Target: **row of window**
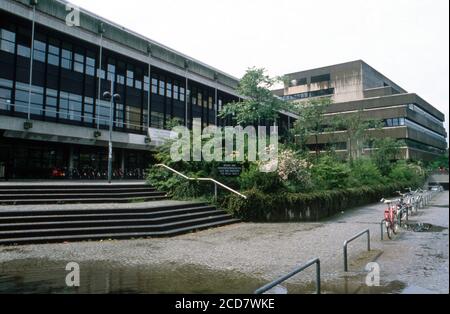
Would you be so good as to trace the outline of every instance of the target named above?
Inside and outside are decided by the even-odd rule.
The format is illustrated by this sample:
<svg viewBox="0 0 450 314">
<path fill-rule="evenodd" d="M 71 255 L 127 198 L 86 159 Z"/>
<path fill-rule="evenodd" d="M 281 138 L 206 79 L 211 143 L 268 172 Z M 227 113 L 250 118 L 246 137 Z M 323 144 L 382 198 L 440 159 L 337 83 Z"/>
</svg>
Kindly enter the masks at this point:
<svg viewBox="0 0 450 314">
<path fill-rule="evenodd" d="M 329 89 L 322 89 L 322 90 L 306 92 L 289 95 L 283 96 L 282 99 L 286 101 L 290 101 L 302 99 L 318 97 L 327 96 L 333 95 L 335 91 L 334 87 Z"/>
</svg>

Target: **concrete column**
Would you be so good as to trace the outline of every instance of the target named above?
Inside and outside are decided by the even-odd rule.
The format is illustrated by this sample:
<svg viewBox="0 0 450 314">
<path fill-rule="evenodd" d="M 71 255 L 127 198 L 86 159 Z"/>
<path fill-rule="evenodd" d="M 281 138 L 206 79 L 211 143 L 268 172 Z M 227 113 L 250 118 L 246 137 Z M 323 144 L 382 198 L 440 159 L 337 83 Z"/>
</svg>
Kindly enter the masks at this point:
<svg viewBox="0 0 450 314">
<path fill-rule="evenodd" d="M 124 174 L 125 171 L 125 150 L 122 149 L 121 152 L 121 169 Z"/>
<path fill-rule="evenodd" d="M 70 146 L 69 151 L 69 165 L 68 167 L 70 171 L 74 168 L 74 150 L 73 146 Z"/>
</svg>

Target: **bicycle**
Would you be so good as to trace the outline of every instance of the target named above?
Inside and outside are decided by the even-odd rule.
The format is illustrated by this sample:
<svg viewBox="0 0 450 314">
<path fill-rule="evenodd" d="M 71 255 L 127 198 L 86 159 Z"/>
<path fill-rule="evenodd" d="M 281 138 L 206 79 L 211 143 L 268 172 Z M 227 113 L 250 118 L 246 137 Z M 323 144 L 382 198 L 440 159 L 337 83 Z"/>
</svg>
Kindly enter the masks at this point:
<svg viewBox="0 0 450 314">
<path fill-rule="evenodd" d="M 382 199 L 381 202 L 388 205 L 388 207 L 385 211 L 384 214 L 386 230 L 389 239 L 392 239 L 394 235 L 398 234 L 398 218 L 397 205 L 394 204 L 395 202 L 391 200 Z"/>
</svg>

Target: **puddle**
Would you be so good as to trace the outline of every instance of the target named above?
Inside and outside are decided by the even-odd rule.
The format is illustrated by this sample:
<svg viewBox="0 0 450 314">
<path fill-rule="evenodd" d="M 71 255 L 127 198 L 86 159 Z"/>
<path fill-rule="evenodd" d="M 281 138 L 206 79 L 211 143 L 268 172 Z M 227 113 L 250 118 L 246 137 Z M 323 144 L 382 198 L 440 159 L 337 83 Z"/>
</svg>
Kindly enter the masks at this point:
<svg viewBox="0 0 450 314">
<path fill-rule="evenodd" d="M 67 287 L 65 283 L 65 279 L 68 273 L 65 269 L 68 262 L 39 259 L 25 259 L 0 264 L 0 293 L 14 293 L 27 294 L 34 293 L 79 294 L 126 294 L 130 293 L 143 294 L 170 294 L 174 293 L 187 294 L 251 294 L 258 288 L 268 283 L 266 280 L 232 271 L 215 271 L 192 265 L 181 266 L 172 264 L 160 265 L 128 265 L 106 262 L 80 262 L 80 287 L 75 288 Z M 327 294 L 366 294 L 370 293 L 381 294 L 400 293 L 406 286 L 400 282 L 387 283 L 379 287 L 366 287 L 365 282 L 365 276 L 353 276 L 322 283 L 322 293 Z M 300 284 L 288 282 L 275 288 L 271 293 L 280 294 L 315 294 L 315 282 Z"/>
<path fill-rule="evenodd" d="M 448 228 L 437 226 L 431 225 L 433 224 L 421 223 L 410 223 L 405 225 L 406 230 L 412 231 L 415 232 L 424 232 L 439 233 L 448 229 Z"/>
<path fill-rule="evenodd" d="M 62 262 L 39 259 L 27 259 L 0 264 L 0 293 L 14 293 L 27 294 L 31 293 L 84 294 L 125 294 L 129 293 L 138 294 L 161 294 L 178 293 L 187 294 L 232 293 L 251 293 L 259 287 L 267 283 L 266 281 L 251 277 L 232 271 L 214 271 L 190 265 L 185 266 L 163 265 L 125 265 L 107 262 L 80 262 L 80 287 L 72 288 L 66 286 L 65 279 L 68 273 L 65 269 L 68 262 Z"/>
</svg>

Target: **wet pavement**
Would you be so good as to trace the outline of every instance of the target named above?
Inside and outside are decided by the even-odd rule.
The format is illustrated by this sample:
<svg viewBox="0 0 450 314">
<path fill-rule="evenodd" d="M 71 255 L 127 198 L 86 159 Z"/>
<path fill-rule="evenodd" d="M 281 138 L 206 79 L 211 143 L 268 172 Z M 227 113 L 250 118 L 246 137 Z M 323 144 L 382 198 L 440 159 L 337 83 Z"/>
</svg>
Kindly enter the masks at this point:
<svg viewBox="0 0 450 314">
<path fill-rule="evenodd" d="M 330 220 L 318 223 L 260 224 L 239 224 L 168 239 L 151 239 L 39 245 L 0 248 L 0 293 L 48 293 L 251 293 L 257 288 L 315 257 L 320 257 L 322 264 L 322 291 L 328 293 L 449 293 L 448 267 L 449 261 L 448 235 L 449 213 L 449 193 L 439 194 L 430 207 L 419 211 L 419 215 L 411 217 L 409 226 L 432 225 L 426 232 L 414 232 L 413 227 L 402 231 L 392 240 L 380 241 L 380 222 L 383 217 L 384 205 L 376 204 L 345 212 Z M 313 267 L 293 278 L 277 289 L 278 293 L 315 293 L 315 273 Z M 344 274 L 342 246 L 345 240 L 368 227 L 371 231 L 372 251 L 367 253 L 365 237 L 360 238 L 349 245 L 349 272 Z M 65 286 L 66 266 L 68 262 L 78 262 L 81 270 L 81 287 L 69 288 Z M 365 284 L 367 273 L 364 269 L 368 262 L 378 262 L 381 271 L 379 287 L 369 287 Z"/>
</svg>

